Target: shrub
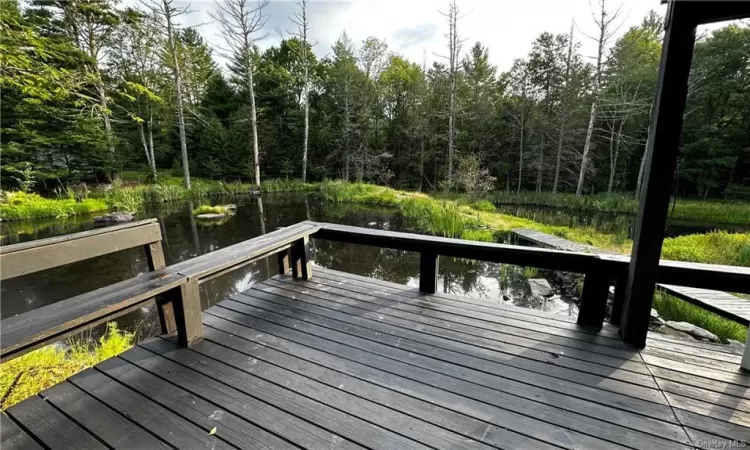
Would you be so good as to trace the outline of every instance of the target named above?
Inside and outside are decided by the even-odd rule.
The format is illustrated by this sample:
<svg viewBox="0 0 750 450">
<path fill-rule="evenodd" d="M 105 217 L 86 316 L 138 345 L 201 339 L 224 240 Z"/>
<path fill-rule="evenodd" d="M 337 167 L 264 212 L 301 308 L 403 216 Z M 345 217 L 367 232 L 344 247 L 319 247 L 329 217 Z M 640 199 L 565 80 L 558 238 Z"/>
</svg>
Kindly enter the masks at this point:
<svg viewBox="0 0 750 450">
<path fill-rule="evenodd" d="M 475 209 L 479 211 L 486 212 L 493 212 L 497 209 L 495 207 L 490 201 L 486 200 L 481 200 L 476 202 L 471 206 Z"/>
</svg>

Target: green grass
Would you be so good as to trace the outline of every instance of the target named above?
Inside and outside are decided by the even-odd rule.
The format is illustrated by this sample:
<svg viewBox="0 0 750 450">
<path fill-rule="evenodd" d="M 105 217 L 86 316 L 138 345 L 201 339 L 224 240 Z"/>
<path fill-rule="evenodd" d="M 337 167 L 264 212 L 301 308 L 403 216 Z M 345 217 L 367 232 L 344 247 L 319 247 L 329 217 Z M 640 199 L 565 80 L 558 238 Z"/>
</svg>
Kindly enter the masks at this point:
<svg viewBox="0 0 750 450">
<path fill-rule="evenodd" d="M 195 216 L 203 214 L 222 214 L 226 215 L 230 214 L 231 210 L 229 206 L 225 205 L 217 205 L 213 206 L 204 204 L 199 206 L 192 211 L 192 214 Z"/>
<path fill-rule="evenodd" d="M 497 192 L 490 194 L 489 199 L 496 204 L 503 204 L 533 206 L 543 206 L 602 212 L 623 213 L 636 214 L 638 207 L 638 200 L 631 195 L 613 194 L 609 195 L 605 194 L 582 196 L 578 197 L 573 194 L 559 194 L 528 192 L 517 193 L 505 192 Z M 750 203 L 737 201 L 704 200 L 682 199 L 677 198 L 671 217 L 675 219 L 744 225 L 750 222 Z"/>
<path fill-rule="evenodd" d="M 67 349 L 54 345 L 41 348 L 0 365 L 0 393 L 2 400 L 0 410 L 3 410 L 62 381 L 71 376 L 106 359 L 114 356 L 132 347 L 135 337 L 133 333 L 129 333 L 118 329 L 115 323 L 108 323 L 105 335 L 100 338 L 97 344 L 80 338 L 69 340 Z"/>
<path fill-rule="evenodd" d="M 74 215 L 88 214 L 108 210 L 109 206 L 105 201 L 98 199 L 85 199 L 80 202 L 70 198 L 54 199 L 48 199 L 35 194 L 4 191 L 0 203 L 0 218 L 4 221 L 26 220 L 48 218 L 62 218 Z"/>
<path fill-rule="evenodd" d="M 660 316 L 666 321 L 688 322 L 709 331 L 718 336 L 721 340 L 725 342 L 729 339 L 745 342 L 747 331 L 747 327 L 733 321 L 724 318 L 699 307 L 667 294 L 661 291 L 656 291 L 653 300 L 653 307 L 658 311 Z"/>
</svg>

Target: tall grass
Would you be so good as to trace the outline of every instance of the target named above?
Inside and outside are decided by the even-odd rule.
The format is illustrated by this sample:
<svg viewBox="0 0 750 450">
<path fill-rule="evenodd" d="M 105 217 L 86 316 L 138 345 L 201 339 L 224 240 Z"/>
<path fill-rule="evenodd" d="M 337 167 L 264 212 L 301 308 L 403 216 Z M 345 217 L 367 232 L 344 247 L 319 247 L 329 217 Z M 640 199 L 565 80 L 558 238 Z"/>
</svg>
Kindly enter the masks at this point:
<svg viewBox="0 0 750 450">
<path fill-rule="evenodd" d="M 729 339 L 745 342 L 745 338 L 747 333 L 747 327 L 733 321 L 724 318 L 699 307 L 686 302 L 662 291 L 657 290 L 654 295 L 653 300 L 653 306 L 664 320 L 671 321 L 688 322 L 713 333 L 725 342 Z"/>
<path fill-rule="evenodd" d="M 106 359 L 114 356 L 132 347 L 135 337 L 133 333 L 129 333 L 121 330 L 113 322 L 107 324 L 107 331 L 95 344 L 86 339 L 78 338 L 69 340 L 66 346 L 51 345 L 38 349 L 13 360 L 0 364 L 0 410 L 3 410 L 62 381 L 71 376 Z"/>
<path fill-rule="evenodd" d="M 620 194 L 606 194 L 579 196 L 572 194 L 559 194 L 528 192 L 517 193 L 505 192 L 494 192 L 488 197 L 493 203 L 498 204 L 533 206 L 543 206 L 602 212 L 636 214 L 638 207 L 638 200 L 633 197 Z M 677 198 L 674 209 L 670 214 L 673 219 L 726 223 L 731 224 L 745 224 L 750 223 L 750 204 L 741 202 L 710 200 L 694 200 Z"/>
<path fill-rule="evenodd" d="M 100 211 L 108 210 L 108 205 L 105 201 L 98 199 L 84 199 L 80 202 L 70 198 L 50 199 L 41 197 L 37 194 L 3 191 L 0 203 L 0 218 L 4 221 L 24 220 L 48 218 L 62 218 L 74 215 L 87 214 Z"/>
<path fill-rule="evenodd" d="M 401 201 L 401 211 L 404 217 L 413 222 L 421 231 L 440 236 L 456 238 L 461 237 L 467 227 L 466 219 L 455 204 L 449 202 L 433 200 L 426 198 L 409 198 Z"/>
</svg>

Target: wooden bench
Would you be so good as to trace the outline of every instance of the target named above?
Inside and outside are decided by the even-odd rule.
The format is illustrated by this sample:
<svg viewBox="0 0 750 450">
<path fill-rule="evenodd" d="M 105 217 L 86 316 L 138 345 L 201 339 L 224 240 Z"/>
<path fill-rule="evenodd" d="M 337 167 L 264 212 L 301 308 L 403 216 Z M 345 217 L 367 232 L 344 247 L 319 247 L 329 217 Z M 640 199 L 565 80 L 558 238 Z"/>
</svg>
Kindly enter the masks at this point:
<svg viewBox="0 0 750 450">
<path fill-rule="evenodd" d="M 295 276 L 308 279 L 311 275 L 308 241 L 310 235 L 319 229 L 318 225 L 307 221 L 170 266 L 166 268 L 161 242 L 162 238 L 158 222 L 154 219 L 90 231 L 7 246 L 0 248 L 0 280 L 12 278 L 140 246 L 145 249 L 150 272 L 118 283 L 2 320 L 0 324 L 0 361 L 12 359 L 40 347 L 123 315 L 140 307 L 147 302 L 156 300 L 163 334 L 177 333 L 179 344 L 186 346 L 202 340 L 201 311 L 199 289 L 200 283 L 268 256 L 279 253 L 280 268 L 293 264 Z"/>
</svg>

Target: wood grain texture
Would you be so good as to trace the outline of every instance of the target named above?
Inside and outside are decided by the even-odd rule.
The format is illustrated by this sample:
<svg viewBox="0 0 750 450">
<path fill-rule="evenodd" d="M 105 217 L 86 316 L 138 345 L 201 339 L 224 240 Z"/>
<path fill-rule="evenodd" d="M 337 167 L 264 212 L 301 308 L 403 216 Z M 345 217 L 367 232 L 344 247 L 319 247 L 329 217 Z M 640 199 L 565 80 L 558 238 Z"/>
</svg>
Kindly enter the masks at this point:
<svg viewBox="0 0 750 450">
<path fill-rule="evenodd" d="M 0 254 L 0 279 L 4 280 L 76 262 L 123 250 L 161 241 L 161 233 L 159 225 L 154 221 L 145 221 L 121 226 L 111 227 L 59 237 L 34 241 L 2 247 Z"/>
<path fill-rule="evenodd" d="M 106 321 L 128 312 L 157 295 L 174 288 L 185 282 L 185 277 L 178 274 L 170 274 L 161 271 L 147 273 L 112 285 L 20 314 L 3 320 L 0 332 L 1 349 L 0 356 L 3 360 L 19 356 L 44 344 L 53 342 L 73 333 Z"/>
<path fill-rule="evenodd" d="M 597 332 L 583 329 L 570 320 L 443 294 L 425 295 L 412 288 L 318 268 L 314 280 L 305 281 L 285 275 L 263 281 L 194 317 L 201 318 L 203 340 L 184 349 L 175 336 L 151 339 L 12 408 L 2 420 L 2 446 L 10 448 L 16 441 L 58 449 L 76 434 L 75 448 L 171 448 L 350 449 L 423 449 L 562 448 L 693 448 L 698 439 L 750 440 L 750 376 L 736 368 L 740 356 L 723 346 L 658 337 L 643 352 L 625 348 L 607 323 Z M 194 297 L 198 284 L 194 279 L 170 292 L 189 290 Z"/>
</svg>

